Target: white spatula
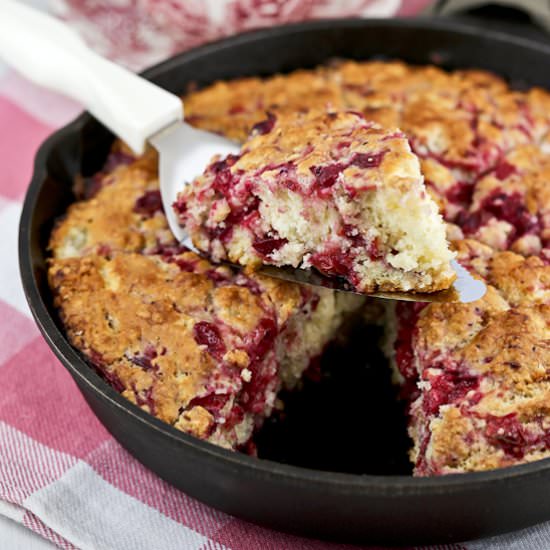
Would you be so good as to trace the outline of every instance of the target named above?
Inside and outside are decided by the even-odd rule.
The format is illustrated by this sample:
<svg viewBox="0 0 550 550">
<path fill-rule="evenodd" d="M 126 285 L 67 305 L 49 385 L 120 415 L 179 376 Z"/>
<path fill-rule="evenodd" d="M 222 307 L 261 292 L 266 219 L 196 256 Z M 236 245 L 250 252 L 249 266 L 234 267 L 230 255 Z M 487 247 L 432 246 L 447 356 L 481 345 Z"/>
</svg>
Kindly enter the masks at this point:
<svg viewBox="0 0 550 550">
<path fill-rule="evenodd" d="M 225 155 L 238 152 L 238 145 L 215 134 L 198 130 L 183 122 L 183 104 L 180 98 L 125 69 L 101 57 L 88 48 L 77 33 L 59 20 L 13 0 L 0 0 L 0 56 L 28 79 L 40 85 L 70 97 L 82 104 L 99 120 L 132 148 L 136 154 L 142 153 L 148 141 L 160 152 L 160 176 L 163 205 L 171 230 L 179 241 L 187 238 L 178 222 L 172 206 L 178 192 L 184 184 L 200 174 L 215 154 Z"/>
<path fill-rule="evenodd" d="M 69 96 L 82 104 L 99 120 L 133 149 L 136 154 L 142 153 L 148 141 L 159 151 L 159 169 L 161 193 L 165 213 L 171 230 L 177 239 L 192 250 L 196 250 L 178 222 L 172 206 L 181 187 L 201 174 L 214 155 L 238 154 L 238 145 L 218 135 L 196 129 L 183 121 L 183 105 L 180 98 L 125 69 L 101 57 L 89 49 L 75 32 L 59 20 L 12 0 L 0 0 L 0 56 L 32 82 Z M 426 294 L 394 293 L 373 294 L 378 297 L 418 301 L 473 301 L 484 295 L 486 285 L 474 279 L 455 262 L 458 278 L 452 290 L 439 293 Z M 261 270 L 270 276 L 301 283 L 325 286 L 344 291 L 348 290 L 344 282 L 327 278 L 309 270 L 277 268 L 269 266 Z"/>
</svg>

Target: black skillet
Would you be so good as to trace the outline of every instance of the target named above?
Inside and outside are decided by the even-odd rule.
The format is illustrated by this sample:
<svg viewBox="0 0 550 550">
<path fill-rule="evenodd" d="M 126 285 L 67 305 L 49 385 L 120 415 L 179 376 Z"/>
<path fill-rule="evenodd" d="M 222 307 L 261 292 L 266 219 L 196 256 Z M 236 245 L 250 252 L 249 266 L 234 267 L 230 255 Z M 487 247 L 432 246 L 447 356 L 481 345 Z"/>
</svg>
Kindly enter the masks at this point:
<svg viewBox="0 0 550 550">
<path fill-rule="evenodd" d="M 496 534 L 550 519 L 550 459 L 490 472 L 421 479 L 411 477 L 406 455 L 407 442 L 402 412 L 393 395 L 386 364 L 377 349 L 378 333 L 360 331 L 348 349 L 330 351 L 324 361 L 320 383 L 307 382 L 303 393 L 288 396 L 287 417 L 268 422 L 258 437 L 260 459 L 226 451 L 175 430 L 126 401 L 101 379 L 66 341 L 53 308 L 45 274 L 46 242 L 54 218 L 62 214 L 73 198 L 70 187 L 76 174 L 90 175 L 101 167 L 113 136 L 86 113 L 50 137 L 39 150 L 21 218 L 19 249 L 22 279 L 31 310 L 48 344 L 71 374 L 94 412 L 117 440 L 141 462 L 177 488 L 210 505 L 241 518 L 278 529 L 318 538 L 392 544 L 413 544 L 458 541 Z M 203 86 L 215 80 L 250 75 L 264 75 L 320 64 L 334 57 L 367 58 L 399 58 L 411 63 L 437 63 L 451 69 L 473 67 L 491 70 L 520 86 L 535 85 L 550 87 L 550 45 L 496 31 L 483 30 L 452 21 L 426 20 L 337 20 L 301 24 L 260 31 L 231 38 L 179 55 L 145 72 L 146 77 L 174 92 L 183 92 L 191 81 Z"/>
</svg>

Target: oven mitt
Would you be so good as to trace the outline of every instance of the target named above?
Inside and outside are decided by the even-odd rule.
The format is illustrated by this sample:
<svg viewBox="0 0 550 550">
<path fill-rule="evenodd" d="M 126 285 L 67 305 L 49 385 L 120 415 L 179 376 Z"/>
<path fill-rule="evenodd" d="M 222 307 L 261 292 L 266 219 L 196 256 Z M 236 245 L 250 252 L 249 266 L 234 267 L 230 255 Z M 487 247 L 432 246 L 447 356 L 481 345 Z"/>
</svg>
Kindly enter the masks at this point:
<svg viewBox="0 0 550 550">
<path fill-rule="evenodd" d="M 451 0 L 440 0 L 428 9 L 426 13 L 440 15 L 456 15 L 462 12 L 490 5 L 496 5 L 504 7 L 513 8 L 523 11 L 528 14 L 535 23 L 537 23 L 547 31 L 550 32 L 550 0 Z"/>
</svg>

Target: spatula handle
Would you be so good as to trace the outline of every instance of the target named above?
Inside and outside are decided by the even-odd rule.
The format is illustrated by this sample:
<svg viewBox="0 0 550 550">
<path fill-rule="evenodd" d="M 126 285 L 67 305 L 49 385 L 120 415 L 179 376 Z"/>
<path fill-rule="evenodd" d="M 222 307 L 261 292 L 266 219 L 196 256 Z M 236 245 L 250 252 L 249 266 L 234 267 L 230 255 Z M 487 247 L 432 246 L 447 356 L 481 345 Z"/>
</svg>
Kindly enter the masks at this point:
<svg viewBox="0 0 550 550">
<path fill-rule="evenodd" d="M 167 125 L 183 117 L 182 103 L 179 98 L 129 71 L 97 55 L 88 48 L 76 33 L 59 20 L 13 0 L 0 0 L 0 57 L 30 80 L 40 85 L 68 96 L 83 104 L 91 113 L 132 148 L 137 153 L 141 153 L 148 138 Z"/>
</svg>

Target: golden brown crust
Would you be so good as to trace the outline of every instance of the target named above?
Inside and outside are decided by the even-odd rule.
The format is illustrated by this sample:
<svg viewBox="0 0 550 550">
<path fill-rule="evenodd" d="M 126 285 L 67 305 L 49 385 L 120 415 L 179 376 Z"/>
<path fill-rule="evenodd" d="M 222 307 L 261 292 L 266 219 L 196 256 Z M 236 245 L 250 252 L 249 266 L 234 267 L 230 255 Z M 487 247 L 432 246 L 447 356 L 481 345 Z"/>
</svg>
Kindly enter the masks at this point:
<svg viewBox="0 0 550 550">
<path fill-rule="evenodd" d="M 272 131 L 254 135 L 246 142 L 241 158 L 231 167 L 231 172 L 253 171 L 265 168 L 266 164 L 275 167 L 285 163 L 293 163 L 305 192 L 315 178 L 311 170 L 317 166 L 329 165 L 339 161 L 345 163 L 350 155 L 361 154 L 372 155 L 384 153 L 379 166 L 374 167 L 366 172 L 352 163 L 342 173 L 350 185 L 356 188 L 387 185 L 396 185 L 403 182 L 402 177 L 419 177 L 416 158 L 411 152 L 404 135 L 397 129 L 386 129 L 366 121 L 355 113 L 347 111 L 318 113 L 312 112 L 277 116 Z M 341 157 L 333 158 L 339 145 L 345 145 L 341 152 Z M 366 178 L 372 175 L 372 180 Z"/>
<path fill-rule="evenodd" d="M 460 356 L 468 366 L 469 375 L 481 376 L 479 390 L 483 397 L 474 405 L 467 399 L 442 407 L 438 416 L 431 420 L 431 436 L 428 448 L 430 466 L 420 474 L 485 470 L 514 464 L 550 455 L 546 442 L 548 428 L 541 425 L 541 420 L 547 417 L 550 412 L 549 400 L 550 388 L 545 365 L 550 363 L 550 346 L 548 342 L 550 315 L 550 306 L 545 305 L 536 307 L 514 308 L 500 313 L 492 318 L 468 345 L 462 349 Z M 492 433 L 492 422 L 501 423 L 509 417 L 512 429 L 500 428 L 502 433 Z"/>
<path fill-rule="evenodd" d="M 336 83 L 331 81 L 327 69 L 321 68 L 311 71 L 296 71 L 288 75 L 276 75 L 267 79 L 251 78 L 239 79 L 229 82 L 218 82 L 204 89 L 187 95 L 184 99 L 187 120 L 202 128 L 221 133 L 233 139 L 244 141 L 255 124 L 265 119 L 267 113 L 281 114 L 342 107 L 341 89 Z"/>
<path fill-rule="evenodd" d="M 151 148 L 143 157 L 130 161 L 128 165 L 119 165 L 111 171 L 97 175 L 93 184 L 96 188 L 90 199 L 73 203 L 68 209 L 66 214 L 56 225 L 51 235 L 49 247 L 55 257 L 62 258 L 78 256 L 91 253 L 110 254 L 118 251 L 135 252 L 150 251 L 160 245 L 176 244 L 169 230 L 166 219 L 162 212 L 158 191 L 157 156 Z M 115 153 L 121 146 L 118 141 L 115 145 Z"/>
<path fill-rule="evenodd" d="M 155 414 L 169 423 L 174 423 L 179 416 L 178 409 L 187 405 L 206 383 L 214 365 L 213 358 L 194 341 L 191 330 L 180 330 L 178 326 L 192 328 L 194 323 L 191 315 L 193 308 L 202 306 L 212 297 L 213 285 L 203 278 L 181 271 L 176 264 L 168 264 L 156 257 L 148 257 L 136 254 L 117 255 L 111 260 L 96 256 L 52 261 L 49 272 L 51 286 L 55 294 L 55 305 L 60 308 L 63 321 L 72 343 L 125 387 L 125 396 L 138 395 L 152 387 L 156 406 Z M 135 357 L 146 357 L 148 348 L 155 350 L 156 357 L 150 359 L 151 369 L 143 368 L 131 361 Z M 192 369 L 186 369 L 184 365 L 192 365 Z"/>
<path fill-rule="evenodd" d="M 550 363 L 550 266 L 538 257 L 526 258 L 510 252 L 494 252 L 488 247 L 474 241 L 457 242 L 460 260 L 484 278 L 489 287 L 485 298 L 471 304 L 431 304 L 421 312 L 416 327 L 414 346 L 422 393 L 412 407 L 413 416 L 410 430 L 416 445 L 413 455 L 417 465 L 417 474 L 424 475 L 495 468 L 550 454 L 540 422 L 550 411 L 550 381 L 547 376 L 547 368 Z"/>
<path fill-rule="evenodd" d="M 214 268 L 189 251 L 166 258 L 129 253 L 117 254 L 110 259 L 92 254 L 81 258 L 54 259 L 50 262 L 49 281 L 67 333 L 73 345 L 79 349 L 122 391 L 124 396 L 169 423 L 198 434 L 206 432 L 205 412 L 187 408 L 192 399 L 205 393 L 221 361 L 227 368 L 241 370 L 247 367 L 254 358 L 247 354 L 247 341 L 265 318 L 272 319 L 282 328 L 290 315 L 298 311 L 304 301 L 298 287 L 283 283 L 262 285 L 262 280 L 256 278 L 254 291 L 237 284 L 232 276 L 227 281 L 215 282 L 205 274 Z M 217 327 L 221 335 L 225 351 L 219 357 L 198 340 L 194 331 L 196 323 L 208 323 Z M 193 265 L 194 272 L 182 270 L 178 265 Z M 246 283 L 244 277 L 238 275 L 237 282 Z"/>
</svg>

